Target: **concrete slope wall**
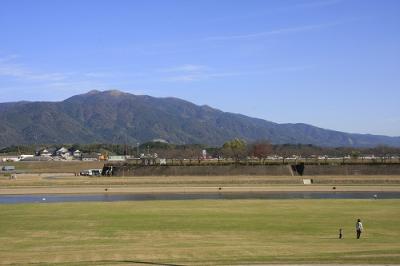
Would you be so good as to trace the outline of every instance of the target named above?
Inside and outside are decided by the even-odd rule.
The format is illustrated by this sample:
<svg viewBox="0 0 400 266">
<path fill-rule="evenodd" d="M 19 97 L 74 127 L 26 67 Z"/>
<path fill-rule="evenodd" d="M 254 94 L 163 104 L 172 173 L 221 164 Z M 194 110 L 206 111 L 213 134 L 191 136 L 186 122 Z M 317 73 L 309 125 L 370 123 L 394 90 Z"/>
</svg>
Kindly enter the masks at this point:
<svg viewBox="0 0 400 266">
<path fill-rule="evenodd" d="M 187 175 L 191 176 L 214 175 L 260 175 L 283 176 L 297 175 L 291 171 L 290 165 L 256 165 L 252 166 L 240 165 L 203 166 L 144 166 L 128 165 L 114 165 L 113 176 L 183 176 Z M 305 165 L 304 174 L 306 176 L 323 175 L 400 175 L 400 164 L 365 164 L 363 165 Z"/>
<path fill-rule="evenodd" d="M 305 165 L 305 175 L 400 175 L 400 164 L 352 164 L 354 165 L 348 164 L 350 165 Z"/>
<path fill-rule="evenodd" d="M 290 175 L 289 168 L 285 165 L 263 166 L 245 166 L 226 165 L 222 166 L 131 166 L 114 167 L 114 175 L 123 176 L 178 176 L 191 175 L 195 176 L 208 175 L 277 175 L 275 176 L 284 175 Z"/>
</svg>

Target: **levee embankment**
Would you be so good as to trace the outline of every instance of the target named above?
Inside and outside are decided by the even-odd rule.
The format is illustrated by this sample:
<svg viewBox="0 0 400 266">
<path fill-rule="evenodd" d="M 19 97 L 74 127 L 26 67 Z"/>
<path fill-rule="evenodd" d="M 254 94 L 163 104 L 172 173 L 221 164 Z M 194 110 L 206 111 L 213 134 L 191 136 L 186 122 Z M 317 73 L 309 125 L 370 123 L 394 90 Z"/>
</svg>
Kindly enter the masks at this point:
<svg viewBox="0 0 400 266">
<path fill-rule="evenodd" d="M 298 172 L 294 171 L 292 165 L 283 164 L 271 165 L 244 165 L 240 164 L 222 165 L 195 165 L 191 166 L 167 165 L 152 165 L 148 166 L 125 164 L 106 164 L 106 167 L 113 165 L 113 175 L 116 176 L 213 176 L 236 175 L 290 176 L 293 175 L 299 175 Z M 400 175 L 400 164 L 342 164 L 332 165 L 322 164 L 304 165 L 303 176 L 344 175 Z"/>
</svg>

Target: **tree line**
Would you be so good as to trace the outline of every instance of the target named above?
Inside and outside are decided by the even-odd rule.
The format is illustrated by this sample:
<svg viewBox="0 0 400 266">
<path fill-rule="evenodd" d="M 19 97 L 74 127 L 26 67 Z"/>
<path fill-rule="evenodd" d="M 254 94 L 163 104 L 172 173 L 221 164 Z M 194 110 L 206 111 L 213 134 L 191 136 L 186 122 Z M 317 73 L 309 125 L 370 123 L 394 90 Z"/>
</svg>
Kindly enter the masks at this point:
<svg viewBox="0 0 400 266">
<path fill-rule="evenodd" d="M 174 144 L 159 142 L 149 142 L 138 145 L 108 144 L 90 144 L 36 145 L 16 145 L 0 149 L 0 154 L 7 155 L 34 154 L 42 149 L 57 148 L 65 147 L 71 151 L 79 150 L 83 153 L 99 153 L 107 155 L 125 155 L 135 157 L 144 154 L 157 154 L 159 158 L 197 159 L 203 156 L 203 150 L 205 150 L 208 157 L 217 158 L 230 158 L 234 160 L 239 160 L 245 158 L 252 157 L 261 159 L 271 156 L 289 157 L 294 156 L 308 158 L 315 156 L 341 157 L 348 156 L 356 157 L 367 156 L 385 157 L 400 156 L 400 148 L 384 146 L 380 146 L 369 148 L 339 147 L 322 147 L 309 144 L 272 144 L 267 140 L 262 140 L 254 142 L 247 142 L 241 139 L 233 139 L 218 147 L 210 147 L 200 144 Z"/>
</svg>

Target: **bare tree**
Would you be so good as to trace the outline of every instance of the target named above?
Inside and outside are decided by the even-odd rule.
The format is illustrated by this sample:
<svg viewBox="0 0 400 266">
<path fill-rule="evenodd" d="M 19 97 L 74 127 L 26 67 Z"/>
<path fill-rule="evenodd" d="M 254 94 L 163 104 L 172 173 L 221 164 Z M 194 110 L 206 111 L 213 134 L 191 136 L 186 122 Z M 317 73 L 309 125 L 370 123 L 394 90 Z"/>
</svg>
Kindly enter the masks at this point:
<svg viewBox="0 0 400 266">
<path fill-rule="evenodd" d="M 250 148 L 250 153 L 252 156 L 257 157 L 260 161 L 264 160 L 267 156 L 272 154 L 273 150 L 273 148 L 272 144 L 268 141 L 264 140 L 265 141 L 259 141 L 255 143 L 252 144 Z"/>
</svg>

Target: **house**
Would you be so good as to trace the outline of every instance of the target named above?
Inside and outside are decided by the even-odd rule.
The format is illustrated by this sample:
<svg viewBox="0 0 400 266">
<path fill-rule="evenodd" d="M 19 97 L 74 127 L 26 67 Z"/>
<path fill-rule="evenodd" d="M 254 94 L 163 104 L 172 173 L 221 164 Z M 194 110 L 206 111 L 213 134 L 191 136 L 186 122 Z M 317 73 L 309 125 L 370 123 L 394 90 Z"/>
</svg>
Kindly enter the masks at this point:
<svg viewBox="0 0 400 266">
<path fill-rule="evenodd" d="M 67 148 L 63 147 L 57 150 L 56 151 L 56 155 L 59 156 L 63 157 L 65 154 L 70 154 L 69 150 Z"/>
<path fill-rule="evenodd" d="M 51 152 L 47 149 L 44 149 L 39 152 L 39 153 L 41 157 L 51 157 L 53 153 Z"/>
<path fill-rule="evenodd" d="M 72 153 L 67 152 L 69 153 L 66 153 L 62 155 L 61 156 L 62 159 L 67 160 L 71 160 L 75 158 L 70 154 Z"/>
<path fill-rule="evenodd" d="M 73 159 L 72 156 L 71 152 L 66 148 L 64 147 L 61 148 L 55 151 L 56 156 L 57 156 L 65 160 L 71 160 Z"/>
</svg>

